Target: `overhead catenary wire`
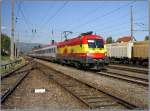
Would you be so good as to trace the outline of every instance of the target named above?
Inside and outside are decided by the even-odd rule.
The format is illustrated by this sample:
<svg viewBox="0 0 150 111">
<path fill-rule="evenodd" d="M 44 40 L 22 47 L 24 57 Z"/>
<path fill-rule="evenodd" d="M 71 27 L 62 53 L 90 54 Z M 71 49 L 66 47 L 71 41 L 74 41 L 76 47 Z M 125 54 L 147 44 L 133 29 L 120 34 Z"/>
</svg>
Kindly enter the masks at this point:
<svg viewBox="0 0 150 111">
<path fill-rule="evenodd" d="M 96 13 L 100 8 L 101 10 L 101 7 L 97 7 L 95 8 L 92 10 L 91 10 L 88 12 L 77 18 L 76 21 L 80 21 L 81 20 L 85 17 L 88 18 L 88 16 L 92 16 L 90 15 Z M 71 24 L 67 25 L 64 27 L 63 26 L 64 30 L 66 26 L 67 29 L 67 27 L 72 26 L 72 22 Z"/>
<path fill-rule="evenodd" d="M 22 15 L 24 21 L 27 27 L 32 30 L 32 26 L 31 23 L 28 22 L 27 18 L 26 18 L 22 9 L 22 5 L 20 5 L 20 11 Z"/>
<path fill-rule="evenodd" d="M 51 20 L 58 15 L 63 8 L 67 5 L 69 1 L 67 1 L 64 3 L 63 4 L 53 15 L 48 18 L 48 20 L 43 23 L 39 29 L 40 29 L 44 26 L 50 23 Z"/>
<path fill-rule="evenodd" d="M 112 36 L 118 36 L 127 32 L 128 33 L 130 32 L 129 28 L 128 30 L 126 30 L 122 32 L 111 35 Z M 131 34 L 127 34 L 129 35 Z"/>
<path fill-rule="evenodd" d="M 20 7 L 22 3 L 22 1 L 18 1 L 20 2 L 16 2 L 17 6 L 17 11 L 15 16 L 16 16 L 17 19 L 20 11 Z"/>
<path fill-rule="evenodd" d="M 54 7 L 55 6 L 50 4 L 48 8 L 47 7 L 47 11 L 44 12 L 46 12 L 42 18 L 41 20 L 44 21 L 46 21 L 43 19 L 47 18 L 48 13 L 50 13 L 50 12 Z M 42 25 L 42 21 L 41 24 L 38 26 Z"/>
<path fill-rule="evenodd" d="M 95 20 L 99 20 L 107 16 L 112 14 L 112 13 L 116 12 L 121 9 L 132 4 L 136 2 L 137 1 L 133 1 L 117 8 L 106 13 L 100 16 L 97 16 L 97 17 L 90 20 L 84 23 L 78 25 L 70 29 L 71 30 L 77 29 L 87 25 L 87 24 L 97 21 Z"/>
<path fill-rule="evenodd" d="M 96 30 L 100 30 L 101 31 L 107 29 L 109 29 L 107 30 L 114 28 L 119 26 L 117 25 L 121 25 L 126 23 L 126 21 L 119 21 L 119 24 L 115 22 L 112 23 L 114 24 L 105 26 L 98 28 L 94 29 Z M 127 17 L 128 16 L 124 17 L 127 18 Z M 102 26 L 102 25 L 101 24 L 101 26 Z"/>
</svg>

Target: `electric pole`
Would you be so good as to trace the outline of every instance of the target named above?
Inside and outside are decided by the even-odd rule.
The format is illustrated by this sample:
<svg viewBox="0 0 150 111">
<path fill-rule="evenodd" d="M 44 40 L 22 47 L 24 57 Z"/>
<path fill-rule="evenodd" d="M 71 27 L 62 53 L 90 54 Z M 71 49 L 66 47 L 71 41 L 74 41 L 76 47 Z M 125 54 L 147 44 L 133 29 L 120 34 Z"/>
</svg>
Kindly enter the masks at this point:
<svg viewBox="0 0 150 111">
<path fill-rule="evenodd" d="M 131 36 L 133 39 L 133 17 L 132 6 L 131 7 L 130 11 L 131 17 Z"/>
<path fill-rule="evenodd" d="M 132 38 L 136 41 L 135 37 L 133 35 L 133 30 L 134 32 L 133 27 L 133 8 L 132 10 L 133 7 L 131 5 L 130 12 L 131 16 L 130 14 L 131 18 L 131 22 L 130 20 L 131 24 L 131 36 L 130 34 L 131 38 Z"/>
<path fill-rule="evenodd" d="M 148 27 L 149 35 L 149 40 L 150 38 L 150 15 L 149 18 L 149 23 Z M 147 12 L 150 12 L 150 0 L 149 3 L 149 11 Z M 150 50 L 150 46 L 149 44 L 149 48 Z M 150 44 L 150 39 L 149 42 Z M 150 57 L 150 56 L 149 55 L 149 57 Z M 150 62 L 149 61 L 149 63 L 150 63 Z M 150 65 L 149 64 L 149 66 L 150 66 Z"/>
<path fill-rule="evenodd" d="M 19 56 L 20 51 L 19 48 L 19 31 L 18 33 L 18 37 L 16 41 L 17 41 L 17 59 Z"/>
<path fill-rule="evenodd" d="M 0 44 L 1 42 L 1 16 L 2 18 L 1 13 L 1 5 L 2 7 L 1 3 L 2 5 L 2 0 L 0 0 Z M 1 44 L 0 47 L 0 55 L 1 53 L 2 48 L 1 50 Z M 0 59 L 1 59 L 1 58 L 0 57 Z"/>
<path fill-rule="evenodd" d="M 11 10 L 11 18 L 12 16 L 11 20 L 12 18 L 11 25 L 11 54 L 10 59 L 13 60 L 14 58 L 14 0 L 11 0 L 12 9 Z"/>
</svg>

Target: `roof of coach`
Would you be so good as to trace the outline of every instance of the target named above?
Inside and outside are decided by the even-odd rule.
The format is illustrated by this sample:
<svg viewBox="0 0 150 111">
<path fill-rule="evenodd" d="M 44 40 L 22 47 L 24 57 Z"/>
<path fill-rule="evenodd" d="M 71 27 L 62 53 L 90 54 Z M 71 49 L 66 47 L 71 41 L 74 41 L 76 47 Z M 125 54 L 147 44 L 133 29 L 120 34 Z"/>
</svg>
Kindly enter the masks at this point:
<svg viewBox="0 0 150 111">
<path fill-rule="evenodd" d="M 57 46 L 56 42 L 55 44 L 49 44 L 37 49 L 32 50 L 35 51 L 36 51 L 48 49 L 52 47 L 52 48 L 57 47 Z"/>
</svg>

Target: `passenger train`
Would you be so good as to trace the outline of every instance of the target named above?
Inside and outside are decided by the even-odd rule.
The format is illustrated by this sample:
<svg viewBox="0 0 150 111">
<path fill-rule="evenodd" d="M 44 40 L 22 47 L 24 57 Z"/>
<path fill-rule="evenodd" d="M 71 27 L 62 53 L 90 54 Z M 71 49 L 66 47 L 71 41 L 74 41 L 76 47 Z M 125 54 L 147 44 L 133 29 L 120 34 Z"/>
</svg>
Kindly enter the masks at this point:
<svg viewBox="0 0 150 111">
<path fill-rule="evenodd" d="M 28 54 L 33 57 L 45 59 L 63 64 L 67 64 L 76 66 L 77 68 L 81 68 L 85 69 L 89 68 L 93 68 L 97 70 L 99 70 L 103 69 L 105 65 L 107 65 L 109 61 L 108 60 L 106 56 L 106 52 L 105 43 L 104 39 L 100 36 L 92 34 L 92 32 L 86 32 L 88 33 L 83 33 L 77 37 L 70 39 L 68 39 L 62 42 L 54 43 L 53 44 L 46 47 L 40 48 L 32 51 L 32 52 Z"/>
</svg>

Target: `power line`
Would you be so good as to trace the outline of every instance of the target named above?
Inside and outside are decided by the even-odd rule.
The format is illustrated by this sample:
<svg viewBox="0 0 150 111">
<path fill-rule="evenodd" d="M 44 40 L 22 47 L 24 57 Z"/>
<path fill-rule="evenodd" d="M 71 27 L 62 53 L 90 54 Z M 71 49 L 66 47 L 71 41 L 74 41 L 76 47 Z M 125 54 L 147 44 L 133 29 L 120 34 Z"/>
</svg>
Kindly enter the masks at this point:
<svg viewBox="0 0 150 111">
<path fill-rule="evenodd" d="M 126 4 L 123 6 L 121 6 L 115 9 L 110 11 L 111 12 L 108 12 L 103 15 L 97 17 L 82 24 L 80 24 L 77 26 L 72 28 L 71 30 L 78 28 L 80 28 L 92 22 L 96 22 L 95 21 L 105 17 L 112 14 L 113 13 L 121 9 L 122 8 L 132 4 L 136 2 L 137 1 L 133 1 L 133 2 Z"/>
<path fill-rule="evenodd" d="M 129 28 L 128 30 L 118 33 L 117 33 L 113 35 L 109 34 L 113 37 L 114 36 L 118 36 L 125 33 L 130 31 Z"/>
<path fill-rule="evenodd" d="M 102 30 L 114 28 L 114 26 L 118 25 L 116 26 L 124 24 L 127 22 L 123 21 L 124 22 L 120 21 L 122 22 L 119 21 L 120 24 L 116 24 L 115 21 L 113 25 L 109 25 L 99 28 L 95 29 L 98 30 Z M 128 16 L 123 15 L 126 17 L 124 19 L 128 17 Z M 102 24 L 99 25 L 102 26 Z M 122 17 L 121 16 L 121 18 L 122 18 Z"/>
<path fill-rule="evenodd" d="M 24 22 L 29 30 L 31 30 L 33 36 L 35 37 L 35 34 L 33 34 L 37 32 L 37 30 L 32 28 L 33 26 L 33 24 L 28 21 L 24 13 L 22 8 L 22 4 L 21 3 L 19 8 L 24 21 Z M 28 41 L 30 42 L 34 39 L 32 38 Z M 34 29 L 34 33 L 33 31 Z M 32 25 L 31 26 L 31 24 L 32 24 Z"/>
<path fill-rule="evenodd" d="M 46 13 L 45 14 L 42 18 L 44 18 L 41 20 L 44 21 L 46 20 L 42 20 L 45 19 L 47 16 L 47 11 L 48 13 L 53 9 L 54 5 L 50 5 L 47 9 Z M 41 24 L 42 26 L 42 23 Z"/>
<path fill-rule="evenodd" d="M 83 20 L 84 17 L 88 18 L 88 16 L 92 16 L 89 14 L 94 14 L 96 12 L 100 9 L 102 8 L 100 7 L 96 7 L 95 9 L 91 10 L 87 13 L 85 14 L 80 17 L 77 17 L 79 18 L 75 20 L 78 21 Z M 73 24 L 68 24 L 70 25 L 66 26 L 67 27 Z"/>
<path fill-rule="evenodd" d="M 29 29 L 33 29 L 31 27 L 31 23 L 28 22 L 26 18 L 22 9 L 22 5 L 20 5 L 20 11 L 24 20 L 24 21 L 26 25 Z"/>
<path fill-rule="evenodd" d="M 117 28 L 117 31 L 122 30 L 122 28 L 128 25 L 129 26 L 131 24 L 127 23 L 126 24 L 120 25 L 117 27 L 112 27 L 108 28 L 107 32 L 112 32 L 112 30 L 116 30 Z M 125 22 L 124 21 L 124 23 L 125 23 Z"/>
<path fill-rule="evenodd" d="M 66 6 L 69 1 L 66 1 L 54 14 L 46 21 L 45 21 L 41 27 L 38 29 L 40 29 L 45 25 L 49 23 L 47 22 L 50 22 L 53 18 L 57 16 L 60 11 Z"/>
<path fill-rule="evenodd" d="M 17 17 L 20 11 L 20 7 L 22 3 L 22 1 L 18 1 L 20 2 L 16 2 L 17 6 L 17 8 L 16 17 Z"/>
<path fill-rule="evenodd" d="M 15 52 L 14 49 L 15 49 L 14 44 L 15 46 L 14 41 L 14 0 L 11 0 L 11 54 L 10 59 L 13 60 L 14 60 L 15 57 L 14 52 Z"/>
</svg>

